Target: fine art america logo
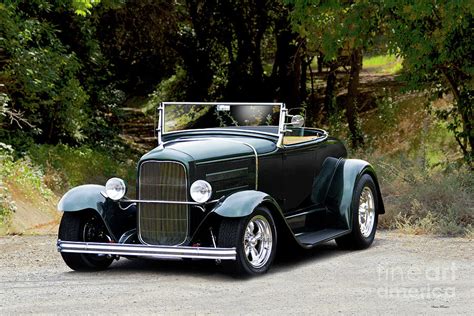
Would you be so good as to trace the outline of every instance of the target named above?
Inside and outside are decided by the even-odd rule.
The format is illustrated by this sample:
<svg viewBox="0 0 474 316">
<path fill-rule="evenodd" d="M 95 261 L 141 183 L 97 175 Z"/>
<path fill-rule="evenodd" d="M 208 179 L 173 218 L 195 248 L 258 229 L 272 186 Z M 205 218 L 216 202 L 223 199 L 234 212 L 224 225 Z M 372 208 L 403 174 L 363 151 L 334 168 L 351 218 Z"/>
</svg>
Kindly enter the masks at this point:
<svg viewBox="0 0 474 316">
<path fill-rule="evenodd" d="M 451 286 L 455 280 L 457 268 L 455 264 L 451 262 L 451 265 L 445 266 L 438 266 L 408 267 L 390 266 L 390 267 L 379 265 L 377 269 L 379 285 L 377 289 L 377 295 L 384 298 L 435 299 L 447 299 L 455 297 L 455 287 Z"/>
</svg>

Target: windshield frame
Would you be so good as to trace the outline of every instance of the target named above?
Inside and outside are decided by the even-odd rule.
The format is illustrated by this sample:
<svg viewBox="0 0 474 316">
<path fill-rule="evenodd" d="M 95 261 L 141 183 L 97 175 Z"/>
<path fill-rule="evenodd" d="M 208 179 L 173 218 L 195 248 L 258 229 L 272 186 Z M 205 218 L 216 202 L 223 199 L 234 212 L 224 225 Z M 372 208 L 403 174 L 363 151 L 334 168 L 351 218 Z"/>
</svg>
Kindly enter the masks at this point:
<svg viewBox="0 0 474 316">
<path fill-rule="evenodd" d="M 283 147 L 283 138 L 286 131 L 285 124 L 285 120 L 288 111 L 284 103 L 260 103 L 238 102 L 160 102 L 157 109 L 158 123 L 156 128 L 158 145 L 159 147 L 163 142 L 162 138 L 165 133 L 165 109 L 167 105 L 211 105 L 209 106 L 216 105 L 243 106 L 279 106 L 280 108 L 278 127 L 278 131 L 277 134 L 270 134 L 278 137 L 277 147 Z M 260 132 L 254 131 L 256 133 Z M 172 133 L 177 131 L 173 131 Z"/>
</svg>

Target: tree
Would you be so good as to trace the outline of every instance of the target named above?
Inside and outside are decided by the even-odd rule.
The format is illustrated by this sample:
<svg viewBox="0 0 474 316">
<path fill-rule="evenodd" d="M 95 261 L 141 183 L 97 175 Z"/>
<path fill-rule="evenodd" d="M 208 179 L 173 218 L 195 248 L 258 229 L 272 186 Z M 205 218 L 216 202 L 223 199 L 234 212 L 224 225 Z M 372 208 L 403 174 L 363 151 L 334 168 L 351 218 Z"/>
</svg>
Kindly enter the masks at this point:
<svg viewBox="0 0 474 316">
<path fill-rule="evenodd" d="M 473 17 L 474 7 L 470 1 L 452 1 L 448 0 L 428 1 L 389 0 L 384 2 L 384 16 L 390 50 L 403 58 L 404 77 L 409 87 L 414 90 L 425 90 L 432 91 L 434 95 L 438 95 L 442 92 L 451 92 L 455 101 L 451 109 L 438 111 L 439 116 L 448 121 L 449 126 L 466 158 L 471 163 L 474 159 L 473 153 L 474 147 L 474 118 L 473 114 L 474 94 L 473 80 L 474 72 L 474 51 L 473 32 L 474 28 Z"/>
<path fill-rule="evenodd" d="M 295 30 L 307 39 L 313 50 L 322 53 L 326 61 L 331 65 L 327 80 L 326 99 L 326 109 L 329 110 L 333 99 L 332 95 L 334 90 L 335 78 L 335 72 L 338 66 L 338 60 L 343 56 L 348 56 L 351 68 L 349 73 L 348 92 L 345 104 L 345 112 L 351 136 L 352 145 L 356 147 L 364 143 L 361 131 L 358 125 L 357 112 L 357 100 L 359 81 L 359 74 L 362 67 L 362 60 L 363 52 L 369 45 L 378 28 L 379 20 L 379 6 L 366 0 L 352 1 L 322 1 L 286 0 L 286 2 L 294 6 L 291 14 Z"/>
<path fill-rule="evenodd" d="M 0 4 L 0 28 L 2 32 L 0 39 L 0 45 L 3 57 L 3 66 L 0 72 L 0 80 L 3 85 L 2 89 L 9 99 L 9 106 L 13 112 L 24 113 L 24 118 L 37 128 L 28 130 L 37 134 L 36 137 L 42 141 L 51 142 L 56 142 L 61 139 L 78 140 L 83 137 L 82 130 L 85 123 L 85 107 L 88 96 L 77 76 L 81 65 L 74 52 L 70 52 L 58 37 L 58 32 L 49 21 L 37 17 L 39 11 L 47 15 L 53 8 L 49 3 L 39 1 L 32 5 L 18 1 L 7 5 Z M 10 133 L 15 130 L 15 125 L 9 130 L 3 132 Z M 58 9 L 62 8 L 61 4 Z"/>
<path fill-rule="evenodd" d="M 129 94 L 145 95 L 151 92 L 159 82 L 173 74 L 177 56 L 175 47 L 178 30 L 178 13 L 175 5 L 167 1 L 128 1 L 123 4 L 114 5 L 103 3 L 92 12 L 91 19 L 97 21 L 95 25 L 95 35 L 102 51 L 110 65 L 110 69 L 113 73 L 114 81 L 123 83 L 118 86 Z"/>
</svg>

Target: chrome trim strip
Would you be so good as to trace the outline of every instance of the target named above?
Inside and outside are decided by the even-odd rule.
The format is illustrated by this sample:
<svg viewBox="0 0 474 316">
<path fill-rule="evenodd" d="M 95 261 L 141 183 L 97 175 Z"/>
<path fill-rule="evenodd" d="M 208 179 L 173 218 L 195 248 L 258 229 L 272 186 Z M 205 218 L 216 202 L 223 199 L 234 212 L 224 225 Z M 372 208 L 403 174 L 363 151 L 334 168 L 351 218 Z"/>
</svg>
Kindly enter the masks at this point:
<svg viewBox="0 0 474 316">
<path fill-rule="evenodd" d="M 141 203 L 150 204 L 154 203 L 159 204 L 170 204 L 189 205 L 201 205 L 200 203 L 194 202 L 175 201 L 154 200 L 128 200 L 126 201 L 137 203 Z"/>
<path fill-rule="evenodd" d="M 249 187 L 247 186 L 249 185 L 243 185 L 245 186 L 231 187 L 230 188 L 216 191 L 216 193 L 222 193 L 228 191 L 237 190 L 241 190 Z"/>
<path fill-rule="evenodd" d="M 77 242 L 57 240 L 57 248 L 59 252 L 70 253 L 95 254 L 103 254 L 125 256 L 156 257 L 159 258 L 172 258 L 176 259 L 185 258 L 209 259 L 232 260 L 236 260 L 236 248 L 230 248 L 197 247 L 179 246 L 153 246 L 134 244 L 101 243 L 89 242 Z"/>
<path fill-rule="evenodd" d="M 226 162 L 236 160 L 241 160 L 247 158 L 252 158 L 254 157 L 254 153 L 251 153 L 251 154 L 243 156 L 234 157 L 232 158 L 228 158 L 216 159 L 208 161 L 196 162 L 196 165 L 199 166 L 216 163 L 217 162 Z"/>
<path fill-rule="evenodd" d="M 278 137 L 278 134 L 253 130 L 246 130 L 235 128 L 209 128 L 213 130 L 210 131 L 214 131 L 231 135 L 235 135 L 237 133 L 231 131 L 233 131 L 243 132 L 247 132 L 251 131 L 253 133 L 267 136 Z M 185 133 L 190 131 L 197 132 L 209 132 L 209 129 L 205 128 L 200 128 L 198 129 L 194 129 L 178 130 L 166 133 L 167 135 L 171 134 L 175 134 Z M 194 135 L 189 135 L 192 136 Z M 176 140 L 171 140 L 174 141 Z"/>
<path fill-rule="evenodd" d="M 124 202 L 143 203 L 152 203 L 161 204 L 159 203 L 166 204 L 182 204 L 196 206 L 201 206 L 206 204 L 210 204 L 218 202 L 217 198 L 216 200 L 211 200 L 204 203 L 193 202 L 189 201 L 188 202 L 182 201 L 175 201 L 155 200 L 121 200 L 118 202 Z"/>
<path fill-rule="evenodd" d="M 158 107 L 157 109 L 158 115 L 158 119 L 156 131 L 157 133 L 157 144 L 159 147 L 162 142 L 162 137 L 164 130 L 164 103 L 160 102 Z"/>
<path fill-rule="evenodd" d="M 256 106 L 279 106 L 283 105 L 283 103 L 271 102 L 264 103 L 260 102 L 253 103 L 251 102 L 163 102 L 160 104 L 167 105 L 235 105 Z"/>
<path fill-rule="evenodd" d="M 288 111 L 284 103 L 282 103 L 280 110 L 279 124 L 278 129 L 278 138 L 277 147 L 279 148 L 283 148 L 283 143 L 284 133 L 286 132 L 285 127 L 285 122 Z"/>
<path fill-rule="evenodd" d="M 141 168 L 143 164 L 150 163 L 173 163 L 181 165 L 184 169 L 185 173 L 186 193 L 189 194 L 188 187 L 188 176 L 186 167 L 183 163 L 175 161 L 159 160 L 148 160 L 143 162 L 139 165 L 138 182 L 139 184 L 141 173 Z M 138 240 L 142 243 L 146 245 L 151 245 L 145 242 L 144 242 L 141 236 L 140 221 L 140 207 L 138 207 L 137 213 L 137 217 L 138 227 L 137 232 Z M 179 246 L 185 243 L 190 234 L 190 218 L 189 214 L 190 210 L 188 207 L 187 213 L 188 211 L 187 230 L 187 235 L 185 239 L 180 243 L 174 246 Z M 140 195 L 140 184 L 138 187 L 138 200 L 134 201 L 137 203 L 141 203 L 141 201 L 152 201 L 150 200 L 141 200 Z M 187 202 L 188 201 L 182 201 Z M 154 202 L 149 202 L 152 203 Z"/>
</svg>

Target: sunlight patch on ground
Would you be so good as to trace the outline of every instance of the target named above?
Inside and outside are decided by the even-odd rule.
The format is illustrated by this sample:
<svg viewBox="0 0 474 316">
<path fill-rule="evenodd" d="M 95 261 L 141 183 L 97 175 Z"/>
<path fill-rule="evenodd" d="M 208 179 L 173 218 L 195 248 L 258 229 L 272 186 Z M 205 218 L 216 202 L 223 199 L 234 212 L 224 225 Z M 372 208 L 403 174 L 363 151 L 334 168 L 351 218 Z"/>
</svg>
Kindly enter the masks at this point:
<svg viewBox="0 0 474 316">
<path fill-rule="evenodd" d="M 371 71 L 381 72 L 387 74 L 394 74 L 399 72 L 402 68 L 402 59 L 393 55 L 375 55 L 377 56 L 364 57 L 363 62 L 363 69 Z"/>
</svg>

